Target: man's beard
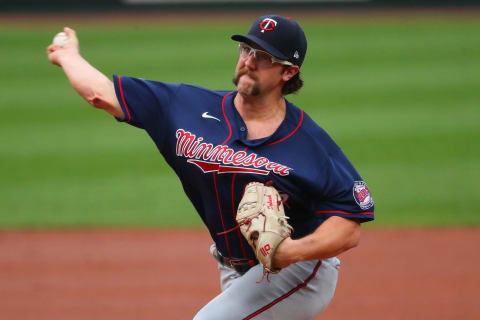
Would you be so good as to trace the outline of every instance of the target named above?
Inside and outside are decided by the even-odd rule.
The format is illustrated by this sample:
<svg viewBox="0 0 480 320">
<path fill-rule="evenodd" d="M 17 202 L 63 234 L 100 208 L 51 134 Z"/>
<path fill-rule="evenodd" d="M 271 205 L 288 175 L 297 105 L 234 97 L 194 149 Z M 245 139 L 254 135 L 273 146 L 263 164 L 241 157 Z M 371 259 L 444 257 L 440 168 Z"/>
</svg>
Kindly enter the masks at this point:
<svg viewBox="0 0 480 320">
<path fill-rule="evenodd" d="M 247 73 L 249 73 L 247 68 L 241 68 L 235 75 L 233 79 L 233 83 L 237 86 L 238 92 L 243 95 L 256 96 L 260 95 L 260 86 L 258 82 L 258 78 L 254 75 L 250 74 Z M 240 79 L 243 75 L 248 75 L 253 81 L 254 79 L 254 84 L 250 86 L 245 87 L 241 86 L 241 87 L 238 86 Z"/>
</svg>

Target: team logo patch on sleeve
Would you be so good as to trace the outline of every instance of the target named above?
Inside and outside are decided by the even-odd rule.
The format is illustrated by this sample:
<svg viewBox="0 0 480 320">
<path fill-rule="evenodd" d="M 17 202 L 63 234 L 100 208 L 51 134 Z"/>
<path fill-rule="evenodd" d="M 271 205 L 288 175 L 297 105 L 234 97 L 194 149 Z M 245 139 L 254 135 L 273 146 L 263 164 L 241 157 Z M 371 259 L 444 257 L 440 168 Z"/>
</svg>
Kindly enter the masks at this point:
<svg viewBox="0 0 480 320">
<path fill-rule="evenodd" d="M 369 189 L 364 181 L 356 181 L 354 182 L 353 191 L 353 196 L 356 202 L 362 210 L 365 210 L 371 208 L 374 204 L 374 202 L 371 194 Z"/>
</svg>

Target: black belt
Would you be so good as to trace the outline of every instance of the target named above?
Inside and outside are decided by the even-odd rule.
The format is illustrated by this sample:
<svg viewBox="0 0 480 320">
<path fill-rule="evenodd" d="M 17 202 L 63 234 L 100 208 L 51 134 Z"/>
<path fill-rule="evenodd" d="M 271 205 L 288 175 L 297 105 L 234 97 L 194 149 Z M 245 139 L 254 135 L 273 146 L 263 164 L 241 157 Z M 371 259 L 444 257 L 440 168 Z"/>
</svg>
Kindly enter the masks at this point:
<svg viewBox="0 0 480 320">
<path fill-rule="evenodd" d="M 215 259 L 220 263 L 225 266 L 229 267 L 233 269 L 237 272 L 242 274 L 246 273 L 249 269 L 257 264 L 258 263 L 254 260 L 244 259 L 233 258 L 229 258 L 222 256 L 220 252 L 216 249 L 215 249 L 212 254 Z"/>
</svg>

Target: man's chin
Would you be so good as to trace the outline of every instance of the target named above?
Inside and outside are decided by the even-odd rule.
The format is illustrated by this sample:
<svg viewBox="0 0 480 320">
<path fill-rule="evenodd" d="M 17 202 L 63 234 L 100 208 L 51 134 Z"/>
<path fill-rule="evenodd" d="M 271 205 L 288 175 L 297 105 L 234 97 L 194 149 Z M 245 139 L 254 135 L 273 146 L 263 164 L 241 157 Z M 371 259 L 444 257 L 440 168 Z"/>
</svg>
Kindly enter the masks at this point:
<svg viewBox="0 0 480 320">
<path fill-rule="evenodd" d="M 260 92 L 259 88 L 256 86 L 243 86 L 239 85 L 237 88 L 239 94 L 246 97 L 252 96 L 250 97 L 258 96 Z"/>
<path fill-rule="evenodd" d="M 244 83 L 248 81 L 242 81 L 240 80 L 237 85 L 237 89 L 240 94 L 244 96 L 255 96 L 259 95 L 260 91 L 260 89 L 257 83 Z"/>
</svg>

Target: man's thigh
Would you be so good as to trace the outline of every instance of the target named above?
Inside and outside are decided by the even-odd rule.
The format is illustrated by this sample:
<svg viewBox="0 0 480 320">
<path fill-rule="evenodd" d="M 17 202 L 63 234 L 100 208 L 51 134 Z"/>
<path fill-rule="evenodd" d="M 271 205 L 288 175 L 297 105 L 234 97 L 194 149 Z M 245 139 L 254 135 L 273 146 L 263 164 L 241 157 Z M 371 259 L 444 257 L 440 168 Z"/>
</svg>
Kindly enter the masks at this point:
<svg viewBox="0 0 480 320">
<path fill-rule="evenodd" d="M 222 266 L 219 269 L 221 273 L 222 287 L 226 289 L 201 309 L 194 319 L 201 320 L 276 319 L 287 319 L 291 320 L 312 319 L 322 312 L 332 299 L 336 286 L 338 274 L 338 259 L 334 258 L 321 261 L 305 261 L 294 264 L 284 269 L 279 273 L 263 277 L 263 269 L 260 264 L 252 268 L 241 277 L 232 277 L 231 271 Z"/>
</svg>

